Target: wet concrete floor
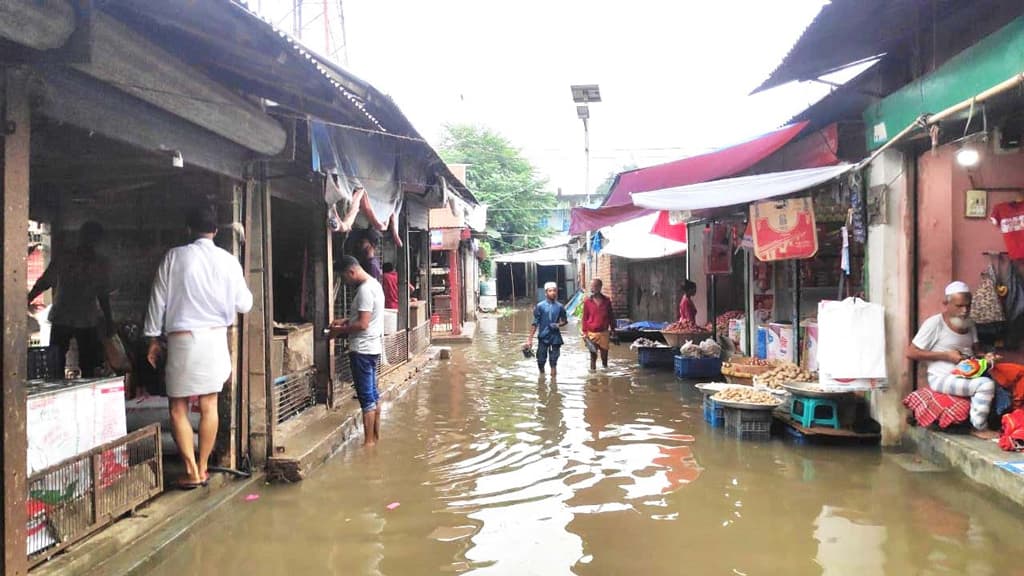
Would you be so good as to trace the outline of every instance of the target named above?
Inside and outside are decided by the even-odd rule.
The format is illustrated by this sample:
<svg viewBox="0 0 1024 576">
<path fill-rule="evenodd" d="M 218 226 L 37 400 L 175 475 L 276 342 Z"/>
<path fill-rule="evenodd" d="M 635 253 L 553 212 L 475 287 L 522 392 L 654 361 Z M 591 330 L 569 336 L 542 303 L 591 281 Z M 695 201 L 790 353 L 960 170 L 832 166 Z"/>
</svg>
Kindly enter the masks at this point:
<svg viewBox="0 0 1024 576">
<path fill-rule="evenodd" d="M 150 574 L 343 575 L 423 575 L 457 573 L 517 575 L 836 574 L 1023 574 L 1024 517 L 1018 507 L 974 486 L 953 472 L 910 472 L 876 448 L 806 447 L 780 437 L 766 443 L 737 441 L 703 423 L 698 393 L 670 373 L 639 370 L 627 345 L 614 348 L 611 368 L 591 374 L 580 339 L 568 336 L 556 382 L 538 378 L 535 363 L 518 353 L 529 326 L 525 315 L 480 321 L 475 344 L 455 348 L 452 360 L 435 365 L 403 398 L 384 408 L 381 445 L 370 451 L 352 444 L 303 484 L 259 487 L 258 499 L 234 501 L 182 539 Z"/>
</svg>

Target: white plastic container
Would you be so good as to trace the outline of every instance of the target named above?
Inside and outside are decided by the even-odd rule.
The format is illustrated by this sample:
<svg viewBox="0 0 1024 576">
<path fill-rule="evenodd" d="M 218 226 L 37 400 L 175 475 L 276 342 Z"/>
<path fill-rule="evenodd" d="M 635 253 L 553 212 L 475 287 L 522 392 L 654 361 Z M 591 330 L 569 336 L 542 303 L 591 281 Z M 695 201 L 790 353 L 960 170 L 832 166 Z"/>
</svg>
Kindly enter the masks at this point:
<svg viewBox="0 0 1024 576">
<path fill-rule="evenodd" d="M 384 335 L 389 335 L 397 332 L 398 318 L 398 311 L 396 310 L 385 309 L 383 319 L 383 331 Z"/>
</svg>

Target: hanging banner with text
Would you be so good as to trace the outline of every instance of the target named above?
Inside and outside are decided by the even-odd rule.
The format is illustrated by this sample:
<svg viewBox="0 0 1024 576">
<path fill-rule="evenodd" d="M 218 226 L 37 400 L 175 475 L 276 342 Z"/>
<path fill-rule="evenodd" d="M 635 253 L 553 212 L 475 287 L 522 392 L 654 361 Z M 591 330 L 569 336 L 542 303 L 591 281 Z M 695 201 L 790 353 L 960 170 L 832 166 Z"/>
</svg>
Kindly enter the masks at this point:
<svg viewBox="0 0 1024 576">
<path fill-rule="evenodd" d="M 754 251 L 758 261 L 770 261 L 811 258 L 818 252 L 818 243 L 813 205 L 810 196 L 795 199 L 762 201 L 752 204 L 750 210 L 750 219 L 752 223 Z"/>
</svg>

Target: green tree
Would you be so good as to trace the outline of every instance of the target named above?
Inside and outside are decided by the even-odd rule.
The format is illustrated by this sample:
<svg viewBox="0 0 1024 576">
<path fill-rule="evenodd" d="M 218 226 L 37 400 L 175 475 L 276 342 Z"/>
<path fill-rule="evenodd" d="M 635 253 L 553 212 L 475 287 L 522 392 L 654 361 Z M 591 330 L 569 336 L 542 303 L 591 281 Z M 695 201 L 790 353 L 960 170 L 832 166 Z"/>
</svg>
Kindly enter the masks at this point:
<svg viewBox="0 0 1024 576">
<path fill-rule="evenodd" d="M 545 191 L 546 181 L 538 176 L 534 168 L 505 137 L 486 127 L 469 125 L 446 125 L 440 148 L 441 157 L 448 163 L 467 164 L 467 184 L 482 203 L 488 205 L 488 228 L 493 230 L 491 243 L 497 254 L 541 246 L 548 233 L 541 225 L 542 219 L 548 216 L 556 205 L 555 197 Z"/>
<path fill-rule="evenodd" d="M 626 164 L 617 171 L 609 173 L 603 182 L 596 187 L 594 194 L 595 198 L 603 200 L 610 191 L 615 179 L 619 173 L 633 170 L 639 167 L 635 164 Z"/>
</svg>

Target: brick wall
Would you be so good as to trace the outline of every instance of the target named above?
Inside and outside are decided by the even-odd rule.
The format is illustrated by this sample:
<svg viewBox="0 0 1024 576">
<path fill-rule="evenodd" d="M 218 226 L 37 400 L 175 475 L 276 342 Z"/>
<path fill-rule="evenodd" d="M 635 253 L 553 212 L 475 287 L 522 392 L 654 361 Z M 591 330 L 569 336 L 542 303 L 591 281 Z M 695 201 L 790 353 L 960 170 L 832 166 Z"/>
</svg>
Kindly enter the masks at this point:
<svg viewBox="0 0 1024 576">
<path fill-rule="evenodd" d="M 601 279 L 604 284 L 604 293 L 611 298 L 613 311 L 616 317 L 628 317 L 629 309 L 629 293 L 628 262 L 624 259 L 603 254 L 597 258 L 596 277 Z"/>
</svg>

